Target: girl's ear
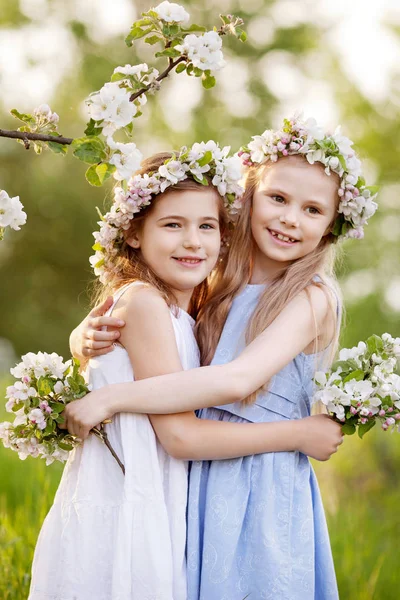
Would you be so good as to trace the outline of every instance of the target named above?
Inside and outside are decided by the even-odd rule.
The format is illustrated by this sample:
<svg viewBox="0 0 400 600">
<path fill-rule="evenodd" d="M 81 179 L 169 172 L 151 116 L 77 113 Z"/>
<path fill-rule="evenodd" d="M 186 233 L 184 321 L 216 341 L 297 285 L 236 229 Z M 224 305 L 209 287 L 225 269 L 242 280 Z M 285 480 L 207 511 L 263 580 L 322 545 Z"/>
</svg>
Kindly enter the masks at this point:
<svg viewBox="0 0 400 600">
<path fill-rule="evenodd" d="M 135 229 L 131 234 L 129 238 L 126 239 L 126 243 L 131 247 L 135 249 L 141 248 L 140 247 L 140 241 L 138 233 Z"/>
</svg>

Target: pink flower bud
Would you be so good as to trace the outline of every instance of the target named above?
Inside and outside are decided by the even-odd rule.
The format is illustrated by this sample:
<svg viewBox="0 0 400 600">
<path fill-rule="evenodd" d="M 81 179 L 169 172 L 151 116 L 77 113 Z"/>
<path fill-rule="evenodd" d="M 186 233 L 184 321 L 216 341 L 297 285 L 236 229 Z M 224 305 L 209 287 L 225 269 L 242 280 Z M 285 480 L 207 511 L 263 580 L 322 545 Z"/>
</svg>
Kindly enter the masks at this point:
<svg viewBox="0 0 400 600">
<path fill-rule="evenodd" d="M 396 420 L 400 420 L 400 413 L 398 413 L 394 415 L 394 417 Z"/>
<path fill-rule="evenodd" d="M 289 150 L 286 149 L 282 150 L 282 152 L 283 156 L 287 156 L 288 155 L 288 151 Z"/>
<path fill-rule="evenodd" d="M 395 419 L 393 417 L 389 417 L 386 421 L 387 425 L 390 426 L 395 424 Z"/>
<path fill-rule="evenodd" d="M 368 420 L 368 419 L 364 417 L 360 419 L 361 423 L 362 424 L 366 424 Z"/>
<path fill-rule="evenodd" d="M 355 407 L 351 406 L 350 409 L 351 414 L 355 415 L 356 413 L 357 415 L 357 411 Z"/>
<path fill-rule="evenodd" d="M 388 428 L 388 426 L 386 422 L 385 421 L 382 425 L 382 429 L 385 430 L 389 429 Z"/>
<path fill-rule="evenodd" d="M 386 413 L 385 410 L 381 409 L 378 414 L 380 415 L 378 416 L 385 416 Z"/>
<path fill-rule="evenodd" d="M 393 407 L 389 407 L 387 411 L 388 412 L 390 413 L 393 412 Z"/>
</svg>

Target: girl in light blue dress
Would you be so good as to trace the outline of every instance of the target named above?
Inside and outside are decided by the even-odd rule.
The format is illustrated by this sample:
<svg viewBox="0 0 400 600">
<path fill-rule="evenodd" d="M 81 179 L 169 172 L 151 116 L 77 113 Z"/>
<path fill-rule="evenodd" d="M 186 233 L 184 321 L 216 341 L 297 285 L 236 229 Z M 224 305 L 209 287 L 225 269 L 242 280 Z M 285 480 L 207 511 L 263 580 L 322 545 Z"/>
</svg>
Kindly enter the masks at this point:
<svg viewBox="0 0 400 600">
<path fill-rule="evenodd" d="M 333 135 L 324 133 L 313 120 L 305 122 L 298 118 L 285 121 L 282 129 L 257 136 L 241 154 L 248 171 L 242 210 L 236 225 L 224 273 L 214 284 L 210 295 L 198 318 L 197 331 L 203 365 L 207 367 L 102 389 L 69 406 L 68 425 L 86 433 L 93 425 L 119 411 L 169 413 L 201 408 L 198 417 L 233 423 L 269 424 L 297 423 L 311 414 L 313 372 L 330 362 L 336 348 L 339 330 L 340 310 L 339 296 L 332 271 L 332 250 L 339 237 L 362 237 L 364 225 L 377 208 L 361 176 L 360 163 L 354 154 L 352 143 L 337 130 Z M 192 462 L 189 484 L 187 556 L 189 600 L 337 600 L 338 592 L 325 517 L 315 476 L 305 452 L 298 451 L 295 430 L 292 451 L 277 446 L 275 451 L 226 460 Z"/>
</svg>

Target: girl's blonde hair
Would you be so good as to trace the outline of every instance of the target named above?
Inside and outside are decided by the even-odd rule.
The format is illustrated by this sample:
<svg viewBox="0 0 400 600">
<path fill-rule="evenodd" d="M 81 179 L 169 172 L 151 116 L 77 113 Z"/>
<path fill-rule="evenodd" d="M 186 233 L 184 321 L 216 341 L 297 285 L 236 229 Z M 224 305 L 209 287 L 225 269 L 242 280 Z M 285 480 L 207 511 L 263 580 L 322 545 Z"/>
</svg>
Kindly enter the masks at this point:
<svg viewBox="0 0 400 600">
<path fill-rule="evenodd" d="M 259 165 L 248 170 L 242 208 L 232 238 L 231 247 L 223 273 L 213 281 L 213 286 L 206 304 L 200 311 L 197 321 L 196 330 L 201 352 L 201 364 L 206 365 L 210 364 L 216 349 L 225 322 L 233 300 L 250 280 L 252 269 L 252 258 L 255 244 L 251 232 L 251 211 L 253 195 L 265 169 L 265 165 Z M 336 351 L 339 333 L 337 304 L 340 293 L 334 273 L 334 245 L 337 239 L 329 232 L 311 253 L 295 261 L 275 278 L 262 293 L 247 327 L 245 339 L 247 344 L 254 340 L 260 333 L 268 327 L 292 299 L 311 285 L 319 286 L 325 291 L 327 287 L 333 288 L 335 299 L 330 292 L 327 295 L 334 319 L 336 335 L 330 346 L 330 357 L 331 361 Z M 245 401 L 254 401 L 257 391 Z M 318 351 L 316 334 L 314 352 Z M 315 275 L 319 275 L 322 281 L 315 280 Z"/>
<path fill-rule="evenodd" d="M 148 284 L 157 289 L 169 306 L 177 305 L 177 301 L 171 289 L 150 267 L 144 260 L 139 249 L 134 249 L 125 241 L 122 245 L 115 263 L 116 269 L 105 286 L 98 281 L 94 282 L 94 291 L 92 295 L 92 306 L 96 305 L 124 285 L 137 280 Z M 125 232 L 125 238 L 129 239 L 133 232 L 142 229 L 145 220 L 151 213 L 154 208 L 157 198 L 163 196 L 171 191 L 197 191 L 207 189 L 190 177 L 173 185 L 165 193 L 154 196 L 150 205 L 142 209 L 138 215 L 131 221 L 131 227 Z M 207 279 L 195 287 L 190 303 L 188 311 L 195 319 L 208 294 L 209 286 Z M 141 168 L 136 174 L 142 175 L 157 171 L 173 154 L 164 152 L 155 154 L 142 161 Z M 228 219 L 223 200 L 208 178 L 209 186 L 214 190 L 219 202 L 219 212 L 221 236 L 225 234 Z"/>
</svg>

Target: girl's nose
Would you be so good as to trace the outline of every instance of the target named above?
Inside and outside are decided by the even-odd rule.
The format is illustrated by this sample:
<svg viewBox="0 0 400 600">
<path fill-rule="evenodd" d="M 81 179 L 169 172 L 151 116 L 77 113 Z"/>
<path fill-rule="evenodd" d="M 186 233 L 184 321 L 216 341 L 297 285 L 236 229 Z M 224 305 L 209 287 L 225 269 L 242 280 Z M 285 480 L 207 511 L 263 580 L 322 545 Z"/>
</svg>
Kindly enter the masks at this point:
<svg viewBox="0 0 400 600">
<path fill-rule="evenodd" d="M 282 214 L 280 215 L 279 219 L 282 224 L 293 227 L 297 227 L 299 226 L 299 222 L 298 217 L 296 211 L 292 209 L 293 210 L 288 210 Z"/>
<path fill-rule="evenodd" d="M 189 249 L 189 248 L 197 250 L 201 247 L 201 243 L 199 235 L 198 235 L 197 231 L 191 231 L 185 238 L 183 245 L 184 248 Z"/>
</svg>

